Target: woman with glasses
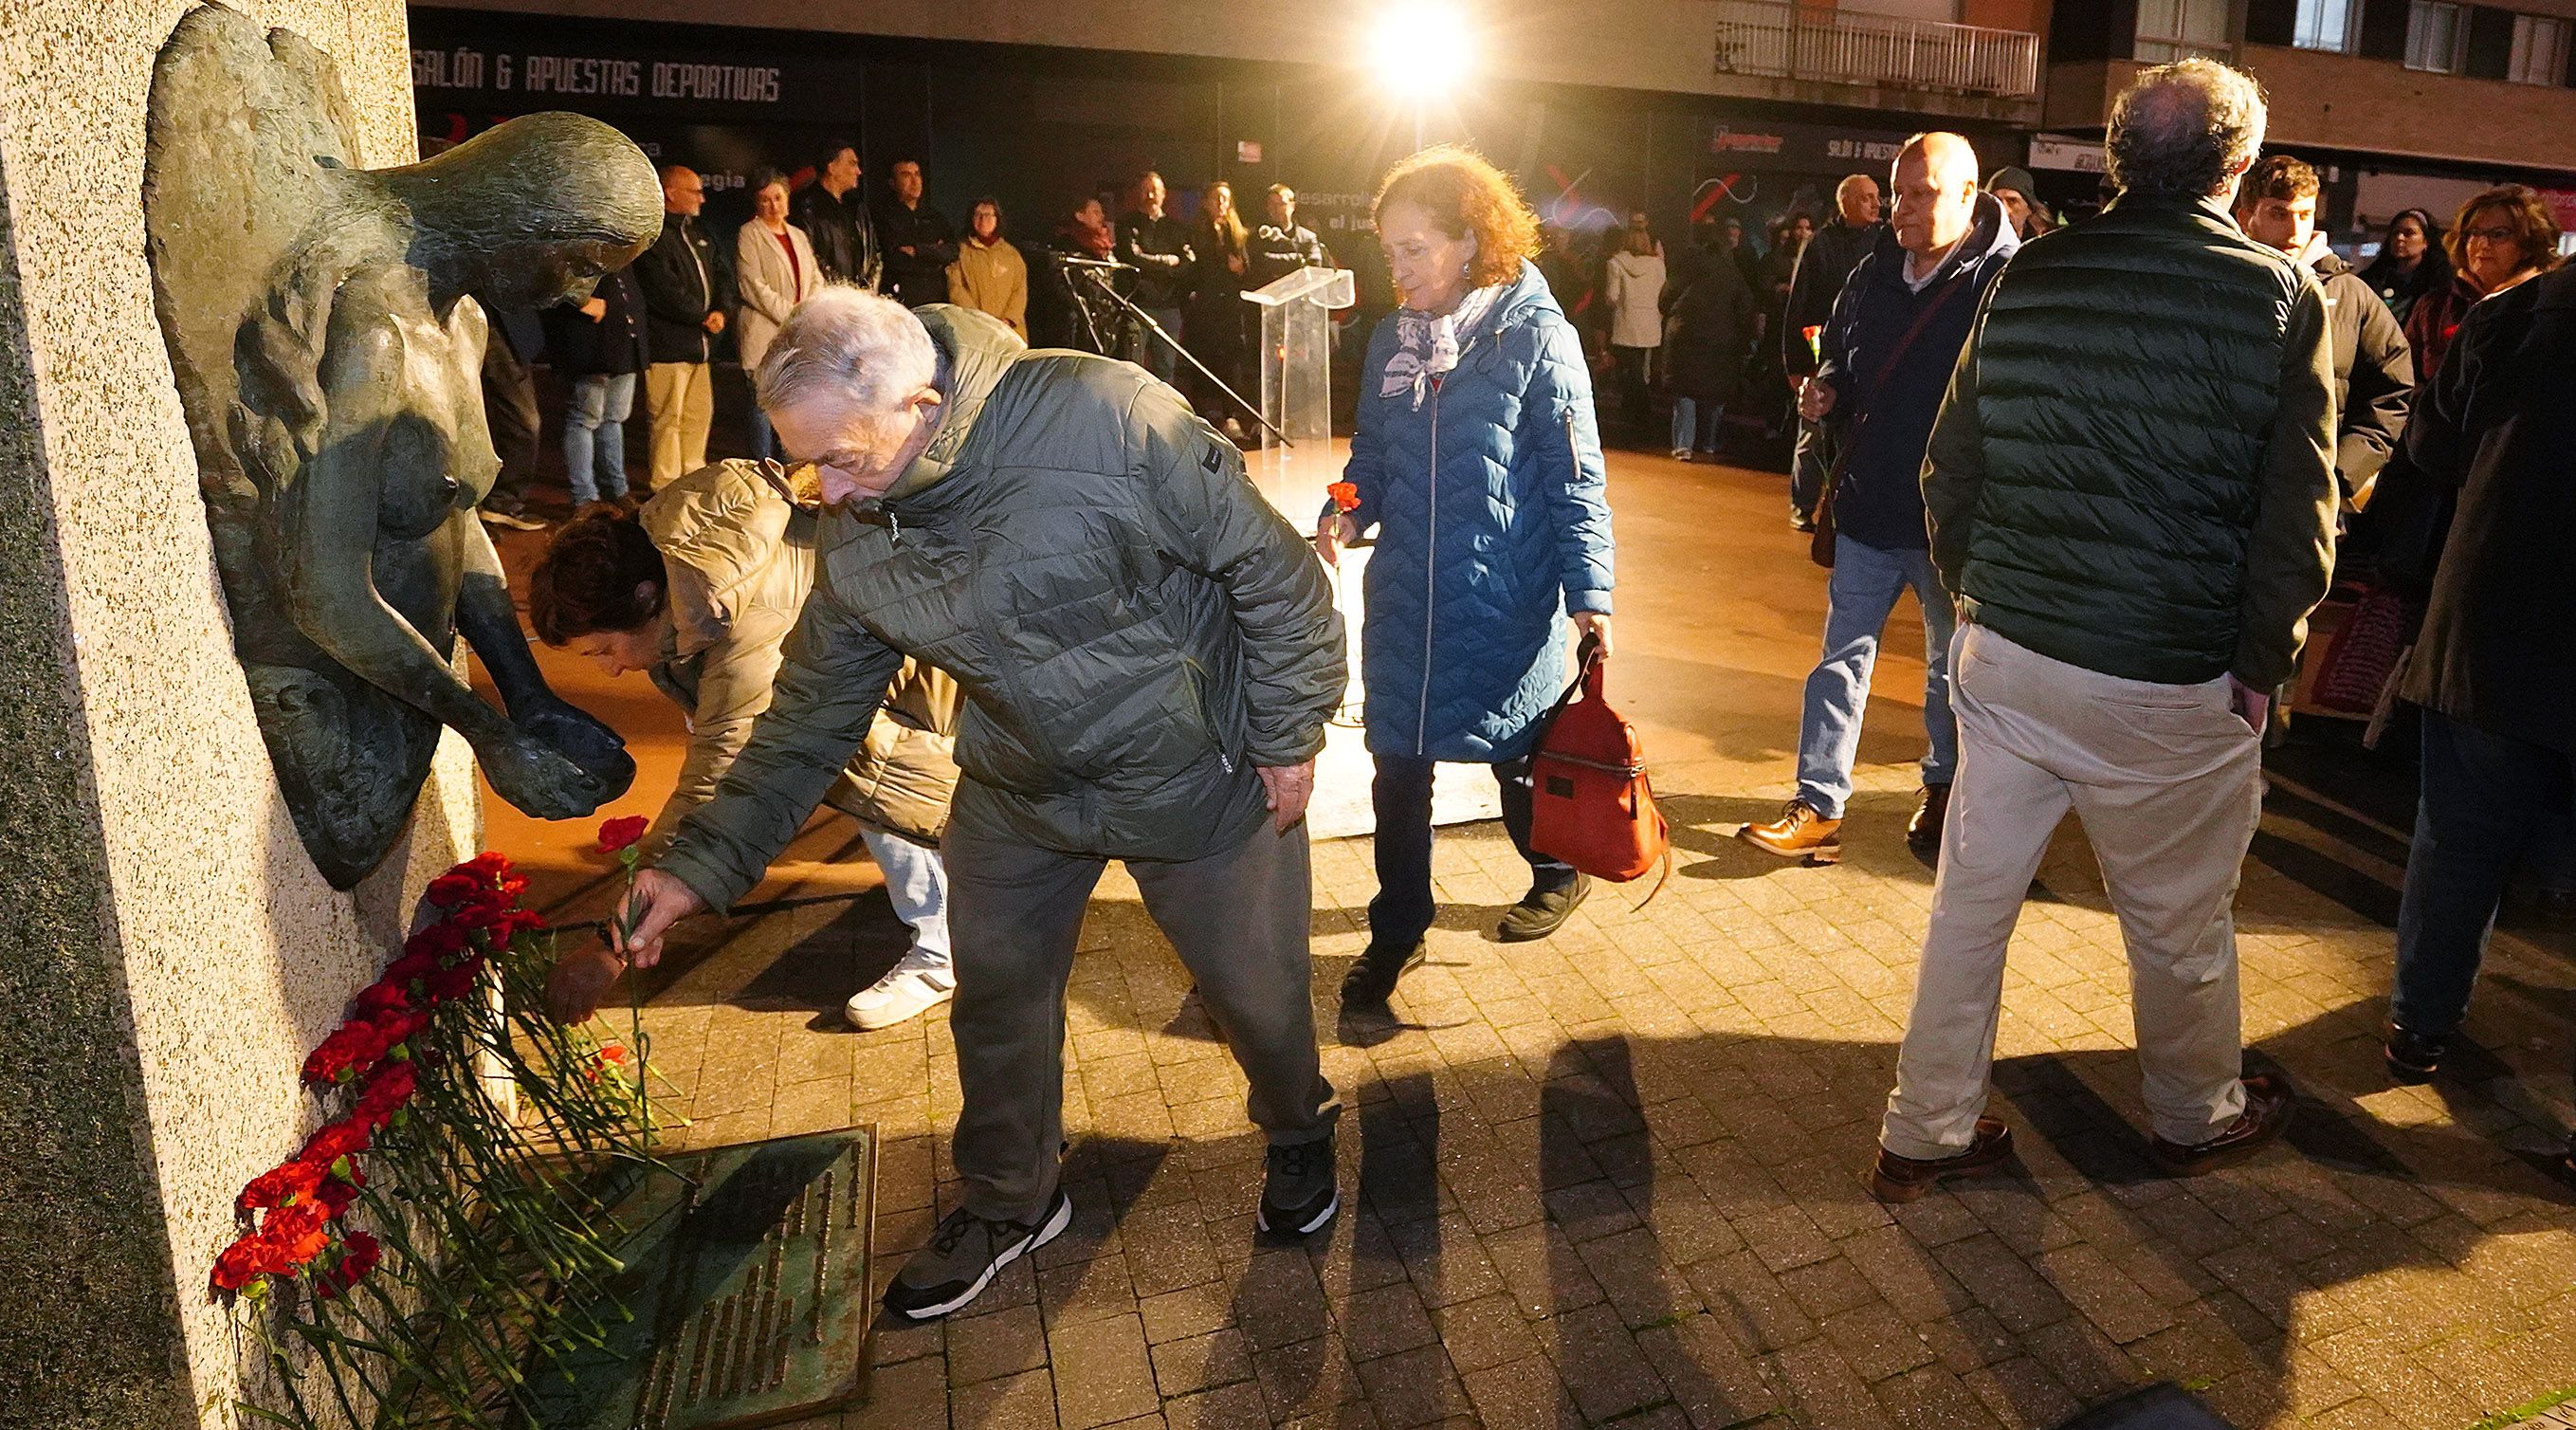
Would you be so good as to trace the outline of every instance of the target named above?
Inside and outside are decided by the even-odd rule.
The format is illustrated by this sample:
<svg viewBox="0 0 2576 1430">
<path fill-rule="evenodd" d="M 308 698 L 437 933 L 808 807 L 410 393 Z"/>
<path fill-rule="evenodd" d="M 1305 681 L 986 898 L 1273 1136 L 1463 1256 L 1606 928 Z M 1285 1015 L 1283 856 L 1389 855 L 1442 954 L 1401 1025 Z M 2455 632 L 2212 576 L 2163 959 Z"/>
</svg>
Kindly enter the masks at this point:
<svg viewBox="0 0 2576 1430">
<path fill-rule="evenodd" d="M 2464 204 L 2446 244 L 2456 275 L 2450 286 L 2422 297 L 2408 317 L 2405 332 L 2414 352 L 2419 382 L 2428 388 L 2436 381 L 2452 340 L 2470 308 L 2480 300 L 2513 287 L 2555 266 L 2560 229 L 2552 210 L 2536 191 L 2524 185 L 2508 184 L 2485 190 Z"/>
</svg>

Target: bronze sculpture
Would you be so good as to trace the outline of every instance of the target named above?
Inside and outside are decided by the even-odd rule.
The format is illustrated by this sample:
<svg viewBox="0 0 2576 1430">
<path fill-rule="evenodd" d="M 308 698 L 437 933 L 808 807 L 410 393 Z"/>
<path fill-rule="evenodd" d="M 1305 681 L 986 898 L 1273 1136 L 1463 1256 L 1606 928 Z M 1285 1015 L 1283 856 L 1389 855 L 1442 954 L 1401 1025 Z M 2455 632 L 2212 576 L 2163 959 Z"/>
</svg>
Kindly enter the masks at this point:
<svg viewBox="0 0 2576 1430">
<path fill-rule="evenodd" d="M 183 18 L 158 60 L 150 102 L 144 203 L 156 304 L 188 420 L 234 638 L 269 752 L 304 847 L 334 887 L 351 888 L 383 859 L 407 821 L 444 725 L 466 737 L 496 791 L 540 818 L 576 818 L 623 793 L 635 769 L 616 734 L 551 693 L 533 662 L 491 543 L 474 511 L 498 471 L 479 396 L 486 319 L 474 298 L 532 307 L 586 296 L 599 277 L 640 255 L 661 227 L 661 196 L 651 161 L 612 127 L 570 113 L 523 116 L 423 163 L 371 172 L 349 166 L 355 124 L 329 59 L 290 31 L 267 31 L 235 11 L 203 6 Z M 453 643 L 460 632 L 487 669 L 507 708 L 495 709 L 458 676 Z"/>
</svg>

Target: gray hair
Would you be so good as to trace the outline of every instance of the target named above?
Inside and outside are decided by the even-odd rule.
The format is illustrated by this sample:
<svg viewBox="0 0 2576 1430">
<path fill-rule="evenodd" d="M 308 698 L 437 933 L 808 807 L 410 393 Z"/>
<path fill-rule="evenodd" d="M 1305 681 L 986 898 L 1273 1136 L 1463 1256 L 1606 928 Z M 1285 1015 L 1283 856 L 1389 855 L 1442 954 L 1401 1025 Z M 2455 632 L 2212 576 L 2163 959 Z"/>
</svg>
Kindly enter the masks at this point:
<svg viewBox="0 0 2576 1430">
<path fill-rule="evenodd" d="M 2114 103 L 2105 145 L 2110 178 L 2122 190 L 2139 194 L 2199 198 L 2219 194 L 2259 154 L 2265 135 L 2267 112 L 2264 91 L 2254 78 L 2229 66 L 2201 57 L 2144 70 Z"/>
<path fill-rule="evenodd" d="M 828 395 L 855 413 L 872 417 L 885 414 L 922 386 L 940 386 L 940 357 L 923 323 L 901 304 L 851 284 L 826 284 L 796 307 L 773 339 L 760 364 L 754 384 L 760 406 L 770 414 Z"/>
</svg>

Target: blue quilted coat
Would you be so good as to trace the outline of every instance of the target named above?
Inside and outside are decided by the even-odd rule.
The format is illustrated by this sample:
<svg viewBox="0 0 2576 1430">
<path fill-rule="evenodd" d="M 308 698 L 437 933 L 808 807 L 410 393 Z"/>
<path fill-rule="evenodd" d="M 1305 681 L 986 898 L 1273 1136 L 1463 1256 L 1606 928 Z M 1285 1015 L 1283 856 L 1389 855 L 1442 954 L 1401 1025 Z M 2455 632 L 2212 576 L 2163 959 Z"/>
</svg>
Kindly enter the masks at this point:
<svg viewBox="0 0 2576 1430">
<path fill-rule="evenodd" d="M 1399 341 L 1395 317 L 1380 322 L 1366 359 L 1347 479 L 1361 500 L 1353 515 L 1364 535 L 1375 526 L 1378 543 L 1367 564 L 1362 652 L 1368 749 L 1374 753 L 1466 762 L 1501 762 L 1527 753 L 1567 678 L 1563 612 L 1611 610 L 1613 537 L 1590 381 L 1578 338 L 1533 265 L 1527 264 L 1460 344 L 1458 363 L 1416 402 L 1410 385 L 1386 394 L 1382 378 Z"/>
</svg>

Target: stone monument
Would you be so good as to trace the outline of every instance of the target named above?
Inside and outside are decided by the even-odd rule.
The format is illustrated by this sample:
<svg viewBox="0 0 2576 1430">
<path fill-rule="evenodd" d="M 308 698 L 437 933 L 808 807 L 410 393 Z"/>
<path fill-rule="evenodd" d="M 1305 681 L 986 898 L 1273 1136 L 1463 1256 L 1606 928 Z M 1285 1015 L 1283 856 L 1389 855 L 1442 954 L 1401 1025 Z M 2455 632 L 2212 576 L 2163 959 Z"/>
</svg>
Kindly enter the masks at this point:
<svg viewBox="0 0 2576 1430">
<path fill-rule="evenodd" d="M 474 850 L 479 832 L 472 749 L 453 729 L 423 725 L 394 766 L 418 791 L 369 834 L 382 848 L 325 870 L 270 749 L 228 594 L 238 565 L 204 499 L 188 404 L 157 314 L 145 215 L 147 112 L 157 59 L 192 8 L 182 0 L 18 0 L 0 7 L 0 689 L 0 1147 L 0 1197 L 0 1421 L 63 1430 L 147 1430 L 236 1424 L 246 1348 L 206 1285 L 211 1258 L 235 1235 L 234 1192 L 300 1144 L 314 1111 L 297 1084 L 302 1054 L 339 1021 L 347 995 L 381 968 L 428 876 Z M 417 158 L 401 0 L 242 0 L 234 13 L 297 35 L 338 72 L 346 168 L 395 168 Z M 376 574 L 377 593 L 435 631 L 439 613 Z"/>
</svg>

